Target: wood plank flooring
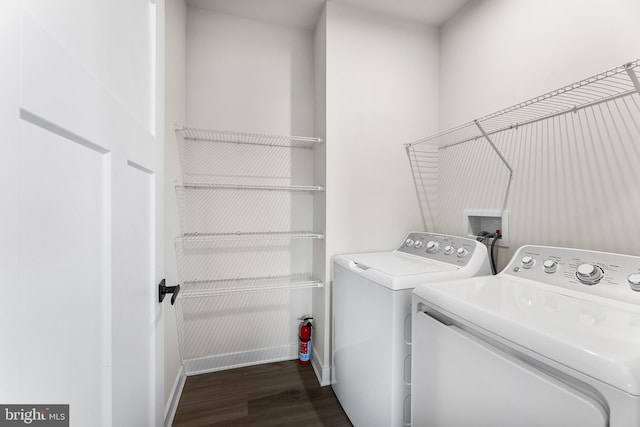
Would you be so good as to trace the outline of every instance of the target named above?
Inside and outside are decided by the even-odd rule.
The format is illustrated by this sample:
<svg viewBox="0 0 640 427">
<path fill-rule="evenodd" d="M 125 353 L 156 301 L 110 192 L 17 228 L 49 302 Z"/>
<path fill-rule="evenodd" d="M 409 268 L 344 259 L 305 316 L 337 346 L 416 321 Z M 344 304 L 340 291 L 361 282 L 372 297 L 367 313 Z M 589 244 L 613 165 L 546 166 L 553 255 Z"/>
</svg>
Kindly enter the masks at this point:
<svg viewBox="0 0 640 427">
<path fill-rule="evenodd" d="M 330 387 L 320 387 L 311 365 L 302 366 L 296 361 L 285 361 L 193 376 L 187 378 L 173 423 L 173 427 L 215 426 L 352 426 Z"/>
</svg>

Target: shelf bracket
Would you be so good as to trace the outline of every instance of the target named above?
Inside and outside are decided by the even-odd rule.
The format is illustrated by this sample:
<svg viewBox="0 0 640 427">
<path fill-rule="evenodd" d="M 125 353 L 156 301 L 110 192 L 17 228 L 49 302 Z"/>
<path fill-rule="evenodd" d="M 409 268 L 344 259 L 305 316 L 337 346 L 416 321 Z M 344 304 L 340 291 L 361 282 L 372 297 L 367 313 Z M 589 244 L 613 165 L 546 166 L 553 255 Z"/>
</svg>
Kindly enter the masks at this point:
<svg viewBox="0 0 640 427">
<path fill-rule="evenodd" d="M 640 82 L 634 70 L 632 69 L 634 68 L 633 63 L 627 63 L 625 67 L 628 74 L 637 92 L 640 94 Z"/>
<path fill-rule="evenodd" d="M 490 137 L 489 136 L 485 131 L 477 120 L 474 120 L 474 124 L 477 126 L 481 133 L 504 164 L 509 171 L 510 173 L 510 179 L 513 179 L 513 170 L 512 168 L 507 161 L 494 144 Z"/>
</svg>

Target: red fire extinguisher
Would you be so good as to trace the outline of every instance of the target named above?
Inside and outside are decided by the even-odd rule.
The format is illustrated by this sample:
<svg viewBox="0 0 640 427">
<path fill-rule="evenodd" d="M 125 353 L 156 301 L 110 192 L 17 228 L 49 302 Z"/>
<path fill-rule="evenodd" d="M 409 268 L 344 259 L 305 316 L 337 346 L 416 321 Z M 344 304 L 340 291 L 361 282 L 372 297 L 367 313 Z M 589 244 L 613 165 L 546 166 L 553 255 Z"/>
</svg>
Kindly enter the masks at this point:
<svg viewBox="0 0 640 427">
<path fill-rule="evenodd" d="M 311 358 L 312 346 L 311 339 L 312 317 L 304 317 L 300 325 L 299 338 L 299 360 L 301 365 L 309 365 Z"/>
</svg>

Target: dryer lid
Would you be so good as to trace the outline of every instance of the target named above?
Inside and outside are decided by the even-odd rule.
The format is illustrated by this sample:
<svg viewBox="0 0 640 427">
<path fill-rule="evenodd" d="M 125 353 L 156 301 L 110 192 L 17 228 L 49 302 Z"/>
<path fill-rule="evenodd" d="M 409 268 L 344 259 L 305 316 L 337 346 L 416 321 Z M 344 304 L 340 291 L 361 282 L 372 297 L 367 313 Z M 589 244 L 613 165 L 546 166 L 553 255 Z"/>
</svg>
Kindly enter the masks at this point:
<svg viewBox="0 0 640 427">
<path fill-rule="evenodd" d="M 416 288 L 413 292 L 417 304 L 422 302 L 483 333 L 489 332 L 567 367 L 608 384 L 632 395 L 640 396 L 640 307 L 604 298 L 586 298 L 578 292 L 560 288 L 521 278 L 508 278 L 500 274 L 496 276 L 472 278 L 441 283 L 432 283 Z"/>
</svg>

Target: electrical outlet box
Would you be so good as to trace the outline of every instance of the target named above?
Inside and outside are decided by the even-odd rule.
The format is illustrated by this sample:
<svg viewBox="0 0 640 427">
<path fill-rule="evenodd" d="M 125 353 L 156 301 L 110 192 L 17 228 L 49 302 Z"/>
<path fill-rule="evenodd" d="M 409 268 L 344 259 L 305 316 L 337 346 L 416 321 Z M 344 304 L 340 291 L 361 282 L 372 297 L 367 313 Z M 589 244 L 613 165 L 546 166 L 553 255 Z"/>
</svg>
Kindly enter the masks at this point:
<svg viewBox="0 0 640 427">
<path fill-rule="evenodd" d="M 475 238 L 483 231 L 494 233 L 498 229 L 503 237 L 497 241 L 496 245 L 503 247 L 508 247 L 508 211 L 474 210 L 464 210 L 464 227 L 467 237 Z"/>
</svg>

